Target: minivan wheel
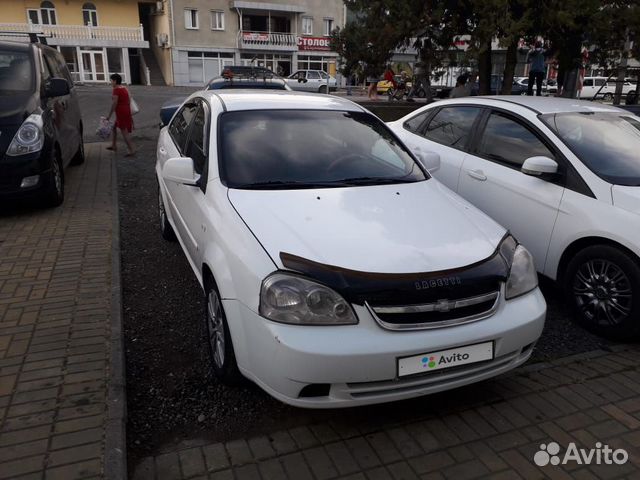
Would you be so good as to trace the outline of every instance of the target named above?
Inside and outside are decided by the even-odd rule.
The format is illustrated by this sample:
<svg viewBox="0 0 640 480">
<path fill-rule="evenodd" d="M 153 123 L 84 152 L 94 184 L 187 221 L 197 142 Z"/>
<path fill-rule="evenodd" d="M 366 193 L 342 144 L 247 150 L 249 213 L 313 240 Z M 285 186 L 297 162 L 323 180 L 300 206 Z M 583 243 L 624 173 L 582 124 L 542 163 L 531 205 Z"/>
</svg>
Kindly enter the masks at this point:
<svg viewBox="0 0 640 480">
<path fill-rule="evenodd" d="M 223 383 L 229 385 L 237 385 L 241 383 L 243 378 L 237 366 L 233 345 L 220 296 L 218 291 L 211 280 L 209 280 L 206 287 L 205 302 L 205 315 L 207 338 L 212 361 L 213 370 L 217 378 Z"/>
<path fill-rule="evenodd" d="M 603 96 L 603 100 L 607 102 L 612 101 L 613 99 L 613 94 L 609 93 L 605 93 Z"/>
<path fill-rule="evenodd" d="M 319 89 L 319 93 L 325 94 L 328 93 L 328 87 L 325 85 L 321 85 Z"/>
<path fill-rule="evenodd" d="M 64 175 L 61 164 L 59 159 L 53 156 L 51 170 L 44 195 L 44 202 L 46 206 L 52 207 L 56 207 L 62 204 L 64 200 Z"/>
<path fill-rule="evenodd" d="M 575 255 L 567 267 L 564 285 L 567 298 L 577 321 L 593 332 L 608 338 L 622 340 L 637 336 L 640 332 L 640 267 L 635 259 L 620 249 L 606 245 L 597 245 L 586 248 Z"/>
<path fill-rule="evenodd" d="M 74 166 L 83 164 L 85 160 L 85 156 L 83 136 L 83 129 L 81 123 L 80 128 L 80 141 L 78 149 L 71 161 L 71 165 L 75 165 Z"/>
<path fill-rule="evenodd" d="M 161 191 L 158 185 L 158 205 L 159 219 L 161 234 L 164 239 L 168 241 L 175 242 L 177 239 L 174 231 L 171 225 L 168 220 L 164 203 Z"/>
</svg>

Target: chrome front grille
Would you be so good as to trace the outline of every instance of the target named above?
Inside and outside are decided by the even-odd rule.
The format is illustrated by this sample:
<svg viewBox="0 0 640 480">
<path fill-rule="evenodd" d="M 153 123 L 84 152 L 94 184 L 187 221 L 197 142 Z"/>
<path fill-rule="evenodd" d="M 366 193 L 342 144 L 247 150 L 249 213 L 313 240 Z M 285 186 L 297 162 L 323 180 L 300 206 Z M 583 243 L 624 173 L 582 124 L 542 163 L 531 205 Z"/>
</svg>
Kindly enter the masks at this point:
<svg viewBox="0 0 640 480">
<path fill-rule="evenodd" d="M 391 330 L 414 330 L 438 328 L 480 320 L 494 314 L 498 306 L 500 298 L 500 290 L 461 299 L 440 299 L 435 302 L 409 305 L 377 305 L 373 306 L 366 302 L 366 306 L 374 318 L 383 328 Z"/>
</svg>

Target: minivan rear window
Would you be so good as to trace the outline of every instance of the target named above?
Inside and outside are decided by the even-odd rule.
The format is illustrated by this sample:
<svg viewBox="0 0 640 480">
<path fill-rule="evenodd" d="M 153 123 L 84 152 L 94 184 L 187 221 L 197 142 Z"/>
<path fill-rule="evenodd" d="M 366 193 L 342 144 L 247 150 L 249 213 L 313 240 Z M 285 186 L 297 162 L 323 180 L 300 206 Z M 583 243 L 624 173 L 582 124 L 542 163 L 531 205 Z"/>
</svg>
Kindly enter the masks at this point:
<svg viewBox="0 0 640 480">
<path fill-rule="evenodd" d="M 33 90 L 34 75 L 33 74 L 33 65 L 31 57 L 26 51 L 20 51 L 4 49 L 0 49 L 0 95 L 5 96 L 23 92 L 28 92 Z"/>
</svg>

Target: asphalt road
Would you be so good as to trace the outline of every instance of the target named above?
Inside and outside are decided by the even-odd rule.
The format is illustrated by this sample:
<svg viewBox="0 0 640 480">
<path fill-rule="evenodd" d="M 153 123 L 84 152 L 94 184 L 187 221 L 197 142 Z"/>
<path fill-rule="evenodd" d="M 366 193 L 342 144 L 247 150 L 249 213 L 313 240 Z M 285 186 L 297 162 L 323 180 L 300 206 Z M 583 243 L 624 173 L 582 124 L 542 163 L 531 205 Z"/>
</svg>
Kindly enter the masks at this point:
<svg viewBox="0 0 640 480">
<path fill-rule="evenodd" d="M 198 284 L 178 244 L 164 241 L 160 235 L 157 219 L 157 186 L 154 174 L 155 152 L 159 106 L 168 98 L 186 94 L 191 90 L 154 87 L 134 87 L 131 91 L 142 109 L 135 119 L 134 141 L 140 151 L 135 158 L 118 157 L 119 194 L 120 203 L 123 301 L 125 334 L 128 414 L 127 438 L 130 466 L 142 457 L 181 445 L 190 445 L 267 433 L 284 428 L 327 421 L 358 427 L 383 419 L 418 419 L 425 413 L 424 398 L 371 407 L 333 411 L 311 411 L 285 406 L 251 384 L 233 388 L 222 386 L 212 377 L 204 331 L 202 295 Z M 543 288 L 548 304 L 547 325 L 530 362 L 543 361 L 598 348 L 607 348 L 608 342 L 592 335 L 570 322 L 553 286 L 544 282 Z M 94 131 L 100 116 L 109 112 L 110 89 L 103 87 L 81 87 L 81 99 L 85 122 L 85 141 L 98 141 Z M 429 397 L 429 411 L 451 403 L 462 404 L 491 390 L 490 381 Z M 399 109 L 380 108 L 378 115 L 398 115 Z"/>
</svg>

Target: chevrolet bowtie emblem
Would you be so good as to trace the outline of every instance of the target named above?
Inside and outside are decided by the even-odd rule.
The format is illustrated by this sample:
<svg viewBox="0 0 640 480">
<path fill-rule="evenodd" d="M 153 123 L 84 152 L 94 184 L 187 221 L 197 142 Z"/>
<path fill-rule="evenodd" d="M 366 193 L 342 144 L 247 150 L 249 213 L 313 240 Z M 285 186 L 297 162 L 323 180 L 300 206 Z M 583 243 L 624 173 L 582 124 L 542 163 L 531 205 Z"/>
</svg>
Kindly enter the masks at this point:
<svg viewBox="0 0 640 480">
<path fill-rule="evenodd" d="M 447 312 L 451 310 L 455 306 L 455 302 L 450 301 L 446 299 L 439 299 L 435 304 L 435 310 L 439 312 Z"/>
</svg>

